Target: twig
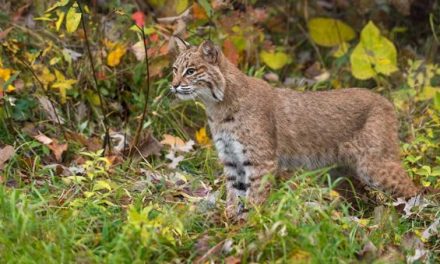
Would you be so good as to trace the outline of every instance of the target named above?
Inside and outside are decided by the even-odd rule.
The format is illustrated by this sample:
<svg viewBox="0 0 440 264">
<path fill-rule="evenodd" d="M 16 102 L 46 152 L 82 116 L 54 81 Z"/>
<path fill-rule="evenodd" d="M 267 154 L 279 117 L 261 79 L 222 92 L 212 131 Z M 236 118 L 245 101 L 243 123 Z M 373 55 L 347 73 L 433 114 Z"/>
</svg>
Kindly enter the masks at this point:
<svg viewBox="0 0 440 264">
<path fill-rule="evenodd" d="M 108 124 L 106 107 L 104 106 L 104 102 L 103 97 L 99 88 L 98 82 L 97 80 L 95 66 L 93 58 L 91 51 L 88 37 L 85 22 L 85 14 L 80 3 L 80 1 L 76 1 L 76 2 L 81 13 L 81 23 L 84 34 L 85 41 L 84 42 L 87 50 L 88 56 L 91 66 L 93 78 L 95 86 L 95 90 L 98 95 L 100 102 L 100 106 L 103 116 L 103 124 L 105 132 L 105 136 L 103 146 L 104 151 L 103 154 L 104 156 L 106 148 L 108 146 L 109 153 L 111 153 L 111 144 L 109 132 L 109 128 Z"/>
<path fill-rule="evenodd" d="M 138 26 L 137 27 L 141 30 L 144 47 L 145 55 L 146 72 L 147 76 L 147 85 L 144 97 L 145 98 L 143 110 L 141 118 L 139 121 L 135 136 L 133 143 L 130 148 L 128 155 L 131 161 L 131 158 L 133 153 L 133 149 L 137 146 L 142 128 L 146 115 L 148 109 L 148 105 L 150 90 L 150 83 L 149 66 L 149 62 L 148 51 L 146 43 L 146 38 L 145 34 L 144 29 Z"/>
<path fill-rule="evenodd" d="M 317 53 L 318 57 L 318 58 L 325 69 L 325 64 L 322 56 L 318 48 L 310 37 L 306 30 L 304 28 L 300 23 L 298 23 L 296 24 L 298 28 L 304 35 L 309 41 L 316 53 Z"/>
</svg>

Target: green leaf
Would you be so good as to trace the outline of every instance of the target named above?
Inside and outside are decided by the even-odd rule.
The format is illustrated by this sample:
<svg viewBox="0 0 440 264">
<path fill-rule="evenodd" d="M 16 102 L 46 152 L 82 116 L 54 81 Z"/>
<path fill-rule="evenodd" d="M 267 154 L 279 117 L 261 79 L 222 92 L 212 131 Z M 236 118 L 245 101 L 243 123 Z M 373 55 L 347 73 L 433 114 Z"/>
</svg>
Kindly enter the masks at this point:
<svg viewBox="0 0 440 264">
<path fill-rule="evenodd" d="M 340 20 L 328 18 L 313 18 L 308 21 L 308 28 L 310 36 L 315 43 L 322 46 L 329 47 L 340 45 L 355 38 L 356 34 L 354 30 L 348 25 Z"/>
<path fill-rule="evenodd" d="M 276 70 L 280 69 L 290 62 L 291 60 L 289 56 L 286 53 L 282 52 L 273 52 L 261 51 L 260 56 L 261 60 L 269 67 L 274 70 Z"/>
<path fill-rule="evenodd" d="M 75 7 L 71 7 L 68 11 L 66 15 L 66 29 L 68 33 L 72 33 L 76 31 L 80 23 L 82 14 L 78 12 L 77 11 Z"/>
<path fill-rule="evenodd" d="M 361 39 L 359 43 L 352 52 L 350 59 L 352 69 L 352 73 L 355 78 L 365 80 L 373 77 L 380 73 L 388 75 L 398 70 L 397 65 L 397 52 L 393 43 L 389 40 L 380 34 L 379 29 L 370 21 L 364 28 L 361 33 Z"/>
</svg>

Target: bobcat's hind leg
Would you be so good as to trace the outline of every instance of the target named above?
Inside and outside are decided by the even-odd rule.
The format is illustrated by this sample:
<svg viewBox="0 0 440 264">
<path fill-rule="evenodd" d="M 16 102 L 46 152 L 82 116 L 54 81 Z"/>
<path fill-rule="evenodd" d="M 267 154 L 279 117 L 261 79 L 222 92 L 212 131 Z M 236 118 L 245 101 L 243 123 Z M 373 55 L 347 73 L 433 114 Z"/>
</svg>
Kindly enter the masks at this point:
<svg viewBox="0 0 440 264">
<path fill-rule="evenodd" d="M 357 176 L 363 183 L 386 192 L 390 192 L 394 198 L 401 197 L 407 198 L 415 196 L 419 193 L 419 188 L 415 186 L 411 179 L 398 161 L 388 160 L 380 160 L 376 158 L 371 157 L 363 159 L 357 165 Z"/>
</svg>

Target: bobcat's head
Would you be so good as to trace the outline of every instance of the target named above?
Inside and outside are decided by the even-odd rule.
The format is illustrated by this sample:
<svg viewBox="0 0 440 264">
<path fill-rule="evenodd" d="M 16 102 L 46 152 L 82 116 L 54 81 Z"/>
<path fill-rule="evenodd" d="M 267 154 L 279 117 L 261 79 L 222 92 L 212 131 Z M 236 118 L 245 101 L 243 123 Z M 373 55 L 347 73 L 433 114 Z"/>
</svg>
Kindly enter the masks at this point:
<svg viewBox="0 0 440 264">
<path fill-rule="evenodd" d="M 173 80 L 171 85 L 171 91 L 177 95 L 177 97 L 183 100 L 195 99 L 199 99 L 206 103 L 219 102 L 223 100 L 226 83 L 225 79 L 219 67 L 224 59 L 221 50 L 210 41 L 205 41 L 198 47 L 192 46 L 179 38 L 173 37 L 178 54 L 173 66 Z"/>
</svg>

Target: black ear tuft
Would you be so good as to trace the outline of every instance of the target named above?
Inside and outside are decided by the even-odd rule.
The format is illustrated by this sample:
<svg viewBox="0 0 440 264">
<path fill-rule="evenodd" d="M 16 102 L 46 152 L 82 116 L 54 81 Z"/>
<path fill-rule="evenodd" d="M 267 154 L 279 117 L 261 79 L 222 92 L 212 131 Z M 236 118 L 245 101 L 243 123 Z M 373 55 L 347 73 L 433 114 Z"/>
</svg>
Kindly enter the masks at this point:
<svg viewBox="0 0 440 264">
<path fill-rule="evenodd" d="M 206 61 L 211 63 L 214 64 L 218 63 L 220 54 L 220 50 L 219 49 L 213 42 L 209 40 L 206 40 L 200 45 L 199 50 L 202 54 L 203 57 Z"/>
<path fill-rule="evenodd" d="M 190 48 L 191 46 L 190 44 L 179 37 L 177 36 L 172 36 L 171 38 L 170 36 L 169 44 L 170 50 L 175 50 L 173 51 L 177 54 L 179 54 L 186 50 Z"/>
</svg>

